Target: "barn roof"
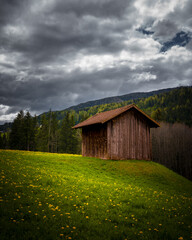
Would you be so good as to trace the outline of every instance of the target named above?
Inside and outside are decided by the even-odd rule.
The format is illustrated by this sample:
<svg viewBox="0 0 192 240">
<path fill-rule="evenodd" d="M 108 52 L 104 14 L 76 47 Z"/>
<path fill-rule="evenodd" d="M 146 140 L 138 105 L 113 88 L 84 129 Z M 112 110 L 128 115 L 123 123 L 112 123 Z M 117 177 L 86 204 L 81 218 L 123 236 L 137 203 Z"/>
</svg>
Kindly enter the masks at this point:
<svg viewBox="0 0 192 240">
<path fill-rule="evenodd" d="M 101 113 L 97 113 L 97 114 L 78 124 L 73 127 L 74 128 L 80 128 L 91 125 L 98 124 L 103 124 L 110 120 L 127 111 L 134 108 L 135 109 L 140 112 L 143 116 L 147 118 L 151 124 L 152 127 L 158 127 L 160 126 L 159 123 L 158 123 L 149 116 L 146 114 L 134 104 L 130 104 L 132 105 L 129 105 L 119 108 L 113 110 L 107 111 Z"/>
</svg>

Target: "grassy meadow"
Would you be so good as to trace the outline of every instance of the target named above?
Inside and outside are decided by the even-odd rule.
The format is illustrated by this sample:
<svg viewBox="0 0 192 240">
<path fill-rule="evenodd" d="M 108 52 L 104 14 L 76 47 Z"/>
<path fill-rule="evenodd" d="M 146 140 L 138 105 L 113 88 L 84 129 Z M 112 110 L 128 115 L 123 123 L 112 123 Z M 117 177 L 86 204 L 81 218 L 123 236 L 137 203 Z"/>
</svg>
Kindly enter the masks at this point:
<svg viewBox="0 0 192 240">
<path fill-rule="evenodd" d="M 92 158 L 86 158 L 79 155 L 55 154 L 36 152 L 32 152 L 0 150 L 0 239 L 15 239 L 19 240 L 28 239 L 46 239 L 50 240 L 61 239 L 77 239 L 82 240 L 86 239 L 95 240 L 121 240 L 148 239 L 146 240 L 192 239 L 192 182 L 167 169 L 165 167 L 153 162 L 132 160 L 120 161 L 104 160 Z"/>
</svg>

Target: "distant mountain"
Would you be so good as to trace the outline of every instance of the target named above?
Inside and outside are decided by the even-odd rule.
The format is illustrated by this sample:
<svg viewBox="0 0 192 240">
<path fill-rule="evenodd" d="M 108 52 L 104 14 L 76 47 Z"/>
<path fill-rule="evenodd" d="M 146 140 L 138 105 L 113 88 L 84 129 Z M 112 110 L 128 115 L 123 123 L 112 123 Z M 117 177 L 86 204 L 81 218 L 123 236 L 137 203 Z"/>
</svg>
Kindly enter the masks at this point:
<svg viewBox="0 0 192 240">
<path fill-rule="evenodd" d="M 166 88 L 168 89 L 164 89 L 148 92 L 141 92 L 131 93 L 119 96 L 110 97 L 97 100 L 91 101 L 90 101 L 73 106 L 68 108 L 62 111 L 68 110 L 68 111 L 72 110 L 79 111 L 84 110 L 87 108 L 94 107 L 92 106 L 99 105 L 113 103 L 118 103 L 126 101 L 139 99 L 141 98 L 145 98 L 159 94 L 168 92 L 173 90 L 177 88 Z"/>
<path fill-rule="evenodd" d="M 147 113 L 155 118 L 161 113 L 163 117 L 162 120 L 169 122 L 173 122 L 177 121 L 185 123 L 191 125 L 192 120 L 190 115 L 192 102 L 190 97 L 192 87 L 179 87 L 177 88 L 170 88 L 164 89 L 148 92 L 142 92 L 130 93 L 125 95 L 110 97 L 92 101 L 90 101 L 76 105 L 60 111 L 55 111 L 58 120 L 62 120 L 65 116 L 67 112 L 75 112 L 74 118 L 76 123 L 77 123 L 99 112 L 110 110 L 125 105 L 135 102 L 139 107 Z M 11 123 L 5 123 L 4 125 L 0 125 L 0 132 L 5 132 L 11 128 Z M 44 113 L 38 116 L 38 120 L 40 121 L 42 115 L 48 113 Z M 190 91 L 187 93 L 187 88 Z M 186 91 L 183 92 L 184 88 Z"/>
<path fill-rule="evenodd" d="M 174 88 L 165 89 L 149 92 L 144 92 L 132 93 L 124 95 L 101 99 L 93 101 L 86 102 L 66 109 L 61 111 L 56 111 L 56 116 L 60 123 L 64 119 L 68 111 L 71 117 L 72 115 L 76 124 L 98 113 L 118 108 L 127 105 L 134 103 L 145 112 L 150 116 L 156 120 L 172 123 L 178 122 L 188 124 L 186 125 L 192 126 L 192 87 L 180 87 Z M 40 115 L 39 118 L 40 121 Z"/>
</svg>

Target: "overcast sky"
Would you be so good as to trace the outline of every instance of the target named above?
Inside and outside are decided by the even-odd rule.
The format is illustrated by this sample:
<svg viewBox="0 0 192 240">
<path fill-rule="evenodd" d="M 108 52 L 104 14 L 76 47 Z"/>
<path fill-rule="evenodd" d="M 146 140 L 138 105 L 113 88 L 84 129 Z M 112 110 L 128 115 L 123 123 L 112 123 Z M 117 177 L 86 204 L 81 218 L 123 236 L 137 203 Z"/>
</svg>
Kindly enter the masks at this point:
<svg viewBox="0 0 192 240">
<path fill-rule="evenodd" d="M 186 0 L 52 0 L 1 0 L 0 13 L 0 124 L 13 119 L 18 111 L 27 109 L 33 114 L 38 114 L 50 110 L 61 110 L 79 103 L 111 96 L 126 94 L 131 92 L 148 91 L 170 87 L 192 85 L 192 0 Z"/>
</svg>

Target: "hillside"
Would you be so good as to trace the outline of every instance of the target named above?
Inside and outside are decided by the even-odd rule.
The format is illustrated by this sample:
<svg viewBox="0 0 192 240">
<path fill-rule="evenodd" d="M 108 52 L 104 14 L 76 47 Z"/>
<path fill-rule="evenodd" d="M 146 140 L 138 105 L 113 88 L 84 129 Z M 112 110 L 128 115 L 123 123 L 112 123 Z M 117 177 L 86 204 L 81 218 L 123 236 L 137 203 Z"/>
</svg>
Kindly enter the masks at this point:
<svg viewBox="0 0 192 240">
<path fill-rule="evenodd" d="M 172 123 L 177 122 L 186 123 L 184 124 L 191 125 L 192 123 L 192 87 L 181 87 L 177 88 L 171 88 L 154 91 L 148 92 L 142 92 L 132 93 L 120 96 L 116 96 L 83 103 L 79 104 L 63 110 L 57 111 L 53 111 L 56 115 L 57 119 L 61 122 L 64 118 L 68 111 L 73 116 L 76 124 L 95 114 L 99 112 L 105 111 L 117 108 L 128 104 L 135 103 L 143 110 L 145 111 L 155 119 Z M 0 125 L 0 131 L 5 132 L 12 126 L 12 123 L 5 123 L 4 125 Z M 47 115 L 50 113 L 46 112 L 38 116 L 38 121 L 40 122 L 43 115 Z"/>
<path fill-rule="evenodd" d="M 170 89 L 166 89 L 158 91 L 147 93 L 137 93 L 111 98 L 113 99 L 104 99 L 96 101 L 93 101 L 78 105 L 62 111 L 56 111 L 57 119 L 62 120 L 65 116 L 68 111 L 72 117 L 73 116 L 76 124 L 95 114 L 99 112 L 107 111 L 133 103 L 135 103 L 140 108 L 153 118 L 158 121 L 163 121 L 171 123 L 183 123 L 190 126 L 192 125 L 192 87 L 180 87 L 178 88 Z M 105 103 L 98 105 L 95 104 L 104 102 L 109 100 L 117 102 Z M 128 98 L 130 100 L 124 100 Z"/>
<path fill-rule="evenodd" d="M 161 93 L 165 93 L 171 91 L 176 88 L 166 88 L 168 89 L 164 89 L 148 92 L 141 92 L 131 93 L 119 96 L 110 97 L 97 100 L 91 101 L 90 101 L 73 106 L 66 109 L 64 109 L 69 111 L 72 110 L 78 111 L 86 109 L 97 105 L 101 105 L 113 103 L 121 103 L 125 101 L 136 100 L 136 99 L 147 98 L 151 96 L 153 96 Z"/>
<path fill-rule="evenodd" d="M 56 239 L 119 240 L 132 239 L 161 240 L 190 239 L 191 235 L 191 224 L 192 214 L 191 210 L 192 190 L 192 183 L 161 165 L 153 162 L 132 160 L 122 161 L 118 161 L 104 160 L 92 158 L 85 158 L 79 155 L 55 154 L 36 152 L 12 151 L 6 151 L 0 150 L 0 157 L 1 178 L 0 185 L 0 214 L 1 240 L 10 239 Z"/>
</svg>

